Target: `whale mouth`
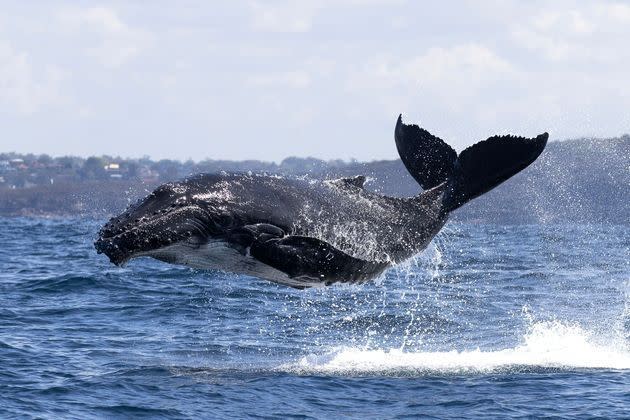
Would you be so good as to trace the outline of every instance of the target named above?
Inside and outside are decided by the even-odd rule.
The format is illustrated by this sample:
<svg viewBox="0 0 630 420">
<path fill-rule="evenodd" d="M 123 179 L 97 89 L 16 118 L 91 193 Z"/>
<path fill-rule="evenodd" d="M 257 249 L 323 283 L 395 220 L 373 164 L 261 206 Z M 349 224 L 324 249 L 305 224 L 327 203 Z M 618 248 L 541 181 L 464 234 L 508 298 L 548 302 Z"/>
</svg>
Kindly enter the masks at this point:
<svg viewBox="0 0 630 420">
<path fill-rule="evenodd" d="M 121 227 L 120 219 L 115 219 L 104 225 L 94 243 L 97 253 L 107 255 L 112 263 L 118 266 L 123 266 L 131 259 L 141 254 L 156 250 L 186 240 L 200 240 L 205 236 L 202 224 L 190 216 L 188 209 L 183 209 L 176 212 L 161 215 L 147 219 L 136 219 L 131 223 L 124 223 Z"/>
<path fill-rule="evenodd" d="M 123 248 L 119 246 L 114 238 L 99 238 L 93 243 L 96 249 L 98 254 L 105 254 L 109 258 L 110 262 L 116 265 L 121 267 L 127 264 L 127 263 L 134 255 Z"/>
<path fill-rule="evenodd" d="M 175 200 L 164 203 L 164 200 L 159 200 L 154 195 L 130 207 L 122 214 L 109 220 L 100 230 L 97 238 L 94 243 L 97 253 L 107 255 L 112 263 L 121 267 L 134 257 L 144 255 L 179 242 L 202 243 L 207 240 L 211 233 L 209 229 L 212 225 L 212 221 L 207 212 L 196 203 L 191 203 L 184 199 Z"/>
</svg>

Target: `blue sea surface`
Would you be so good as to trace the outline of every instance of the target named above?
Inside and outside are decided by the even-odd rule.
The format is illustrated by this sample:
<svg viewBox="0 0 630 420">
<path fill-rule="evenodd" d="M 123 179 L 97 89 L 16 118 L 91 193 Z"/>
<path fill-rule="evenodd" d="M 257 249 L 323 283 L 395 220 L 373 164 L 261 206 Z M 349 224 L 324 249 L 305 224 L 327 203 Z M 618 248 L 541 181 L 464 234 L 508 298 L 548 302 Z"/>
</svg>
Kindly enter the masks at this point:
<svg viewBox="0 0 630 420">
<path fill-rule="evenodd" d="M 358 286 L 338 286 L 300 291 L 245 276 L 188 269 L 148 259 L 134 260 L 124 268 L 114 267 L 91 246 L 100 221 L 0 218 L 0 418 L 334 418 L 368 418 L 465 417 L 470 418 L 573 417 L 630 418 L 630 228 L 626 226 L 591 225 L 542 225 L 512 226 L 449 224 L 426 251 L 407 264 L 392 269 L 378 281 Z"/>
</svg>

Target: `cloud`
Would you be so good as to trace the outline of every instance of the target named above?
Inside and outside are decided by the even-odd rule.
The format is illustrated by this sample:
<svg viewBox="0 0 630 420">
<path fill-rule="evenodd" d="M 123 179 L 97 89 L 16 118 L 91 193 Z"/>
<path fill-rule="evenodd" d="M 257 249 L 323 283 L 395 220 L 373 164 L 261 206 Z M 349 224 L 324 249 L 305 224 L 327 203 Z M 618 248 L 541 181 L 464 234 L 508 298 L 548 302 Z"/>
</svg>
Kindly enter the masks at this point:
<svg viewBox="0 0 630 420">
<path fill-rule="evenodd" d="M 123 22 L 116 12 L 112 9 L 104 7 L 92 7 L 83 9 L 67 9 L 59 13 L 59 21 L 68 28 L 83 35 L 92 34 L 91 45 L 86 48 L 86 54 L 97 60 L 103 65 L 110 68 L 116 68 L 121 66 L 151 46 L 152 40 L 151 34 L 145 30 L 134 28 Z"/>
<path fill-rule="evenodd" d="M 612 19 L 626 24 L 630 24 L 630 5 L 621 3 L 613 3 L 611 4 L 603 5 L 599 5 L 598 8 L 603 8 L 605 13 Z"/>
<path fill-rule="evenodd" d="M 151 136 L 156 156 L 187 157 L 187 150 L 195 150 L 198 156 L 242 158 L 244 152 L 267 159 L 281 159 L 290 154 L 371 159 L 396 155 L 390 143 L 392 122 L 399 112 L 407 113 L 409 121 L 421 122 L 459 148 L 489 134 L 508 130 L 525 135 L 548 129 L 555 138 L 586 135 L 615 135 L 629 131 L 630 88 L 626 74 L 630 64 L 630 51 L 625 44 L 630 35 L 630 6 L 627 2 L 563 0 L 556 2 L 524 2 L 516 0 L 464 1 L 457 4 L 377 0 L 281 0 L 184 4 L 177 8 L 149 7 L 142 3 L 105 0 L 98 3 L 44 2 L 35 14 L 28 2 L 7 3 L 0 13 L 0 44 L 0 121 L 15 140 L 11 147 L 18 150 L 30 134 L 36 151 L 49 133 L 55 133 L 57 153 L 75 153 L 79 144 L 85 152 L 144 154 L 147 146 L 135 139 Z M 33 114 L 32 123 L 5 112 Z M 268 142 L 260 143 L 256 133 L 273 133 Z"/>
<path fill-rule="evenodd" d="M 442 102 L 452 108 L 468 108 L 482 90 L 487 90 L 501 83 L 512 82 L 518 79 L 519 73 L 510 63 L 485 46 L 478 44 L 465 44 L 447 48 L 439 47 L 430 48 L 417 57 L 399 57 L 383 56 L 370 58 L 358 71 L 349 73 L 346 84 L 346 90 L 364 95 L 370 95 L 374 101 L 384 102 L 386 110 L 390 113 L 407 106 L 421 98 L 431 98 L 432 103 Z"/>
<path fill-rule="evenodd" d="M 67 100 L 61 93 L 60 86 L 65 77 L 64 72 L 56 66 L 46 65 L 41 68 L 34 66 L 28 53 L 23 51 L 16 51 L 9 42 L 0 41 L 0 102 L 10 111 L 20 114 L 32 114 L 47 106 L 62 104 Z"/>
<path fill-rule="evenodd" d="M 332 16 L 339 14 L 340 10 L 356 10 L 361 7 L 365 10 L 377 7 L 390 7 L 406 3 L 406 0 L 306 0 L 294 1 L 288 0 L 260 1 L 256 0 L 249 3 L 250 12 L 252 19 L 252 26 L 255 31 L 285 33 L 305 33 L 313 31 L 313 22 L 324 10 Z"/>
<path fill-rule="evenodd" d="M 617 60 L 627 50 L 625 38 L 628 34 L 628 25 L 630 21 L 630 6 L 615 3 L 596 2 L 584 5 L 579 9 L 569 7 L 565 4 L 555 5 L 540 11 L 521 23 L 513 27 L 511 35 L 516 44 L 541 54 L 545 59 L 556 62 L 585 61 L 611 62 Z"/>
<path fill-rule="evenodd" d="M 278 87 L 301 88 L 307 88 L 311 83 L 311 77 L 309 73 L 304 71 L 288 71 L 285 72 L 262 74 L 248 76 L 246 81 L 248 85 L 259 87 Z"/>
<path fill-rule="evenodd" d="M 311 31 L 314 18 L 319 9 L 323 7 L 323 2 L 319 1 L 311 1 L 306 0 L 297 2 L 262 2 L 254 1 L 250 3 L 250 10 L 252 18 L 252 26 L 254 30 L 268 32 L 291 33 L 302 33 Z"/>
<path fill-rule="evenodd" d="M 514 71 L 511 65 L 486 46 L 478 44 L 469 44 L 446 48 L 431 48 L 423 55 L 404 63 L 401 69 L 403 78 L 421 85 L 423 84 L 436 85 L 440 88 L 450 85 L 455 84 L 466 90 L 476 89 L 483 84 L 512 74 Z"/>
</svg>

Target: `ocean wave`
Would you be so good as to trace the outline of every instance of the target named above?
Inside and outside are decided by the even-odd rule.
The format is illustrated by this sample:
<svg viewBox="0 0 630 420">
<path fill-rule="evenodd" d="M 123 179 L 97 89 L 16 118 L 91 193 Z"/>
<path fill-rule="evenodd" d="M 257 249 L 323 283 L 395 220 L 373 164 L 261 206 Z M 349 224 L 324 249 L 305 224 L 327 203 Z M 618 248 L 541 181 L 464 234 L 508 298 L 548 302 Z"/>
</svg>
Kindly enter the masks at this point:
<svg viewBox="0 0 630 420">
<path fill-rule="evenodd" d="M 522 344 L 513 348 L 490 351 L 484 351 L 479 349 L 466 351 L 430 351 L 408 352 L 398 349 L 365 349 L 349 347 L 339 347 L 323 354 L 313 354 L 305 356 L 295 363 L 284 365 L 279 369 L 300 374 L 377 375 L 408 375 L 427 373 L 489 373 L 523 368 L 544 369 L 554 368 L 563 369 L 606 369 L 625 370 L 630 369 L 630 351 L 623 341 L 604 344 L 598 342 L 594 336 L 578 325 L 572 325 L 556 321 L 547 321 L 534 323 L 525 337 Z"/>
</svg>

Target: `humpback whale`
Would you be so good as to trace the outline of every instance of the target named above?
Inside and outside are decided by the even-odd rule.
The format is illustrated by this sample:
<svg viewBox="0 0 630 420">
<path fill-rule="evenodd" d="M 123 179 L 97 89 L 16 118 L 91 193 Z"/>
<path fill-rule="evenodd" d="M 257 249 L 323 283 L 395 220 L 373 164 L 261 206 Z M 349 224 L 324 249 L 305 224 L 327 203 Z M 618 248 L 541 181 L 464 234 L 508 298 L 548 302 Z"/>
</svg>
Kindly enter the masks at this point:
<svg viewBox="0 0 630 420">
<path fill-rule="evenodd" d="M 166 262 L 204 269 L 214 269 L 250 275 L 297 288 L 344 283 L 360 283 L 377 277 L 387 269 L 422 251 L 445 224 L 451 212 L 503 182 L 528 166 L 543 152 L 548 139 L 547 132 L 532 138 L 512 136 L 493 136 L 457 153 L 441 139 L 416 125 L 405 125 L 399 115 L 394 131 L 395 143 L 404 166 L 424 191 L 415 197 L 397 198 L 371 192 L 364 188 L 365 176 L 326 180 L 243 174 L 199 174 L 180 181 L 163 184 L 102 227 L 95 242 L 96 251 L 107 255 L 113 264 L 122 265 L 133 258 L 147 256 Z"/>
</svg>

